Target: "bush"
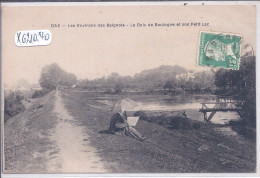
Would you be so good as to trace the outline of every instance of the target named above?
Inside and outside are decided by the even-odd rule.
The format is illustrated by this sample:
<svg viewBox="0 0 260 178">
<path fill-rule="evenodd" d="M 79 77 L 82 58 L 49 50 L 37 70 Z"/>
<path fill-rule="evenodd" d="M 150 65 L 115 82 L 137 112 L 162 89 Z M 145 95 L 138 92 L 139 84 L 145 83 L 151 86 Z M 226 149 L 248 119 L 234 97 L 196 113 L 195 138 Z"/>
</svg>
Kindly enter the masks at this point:
<svg viewBox="0 0 260 178">
<path fill-rule="evenodd" d="M 246 125 L 251 127 L 256 128 L 256 96 L 255 89 L 254 91 L 250 91 L 248 92 L 246 97 L 246 101 L 242 108 L 242 111 L 240 113 L 241 118 L 242 118 Z"/>
<path fill-rule="evenodd" d="M 135 113 L 134 116 L 139 116 L 140 118 L 140 120 L 144 120 L 151 123 L 155 123 L 159 125 L 166 126 L 167 126 L 171 129 L 190 129 L 188 130 L 195 129 L 199 129 L 203 123 L 198 122 L 200 121 L 195 121 L 185 117 L 183 115 L 181 112 L 151 112 L 139 111 Z"/>
<path fill-rule="evenodd" d="M 19 94 L 17 95 L 14 93 L 10 93 L 9 95 L 5 96 L 4 101 L 4 121 L 7 121 L 8 118 L 12 117 L 25 110 L 25 108 L 22 103 L 21 100 L 24 97 Z"/>
<path fill-rule="evenodd" d="M 251 127 L 252 126 L 248 126 L 247 122 L 246 122 L 243 120 L 239 121 L 230 121 L 229 124 L 233 130 L 240 134 L 241 135 L 248 139 L 254 140 L 255 142 L 256 138 L 256 129 Z"/>
<path fill-rule="evenodd" d="M 47 89 L 43 89 L 41 90 L 37 90 L 33 93 L 32 98 L 40 98 L 44 96 L 50 92 L 51 91 Z"/>
<path fill-rule="evenodd" d="M 139 119 L 142 120 L 147 120 L 148 118 L 147 114 L 143 111 L 137 111 L 135 114 L 134 112 L 134 116 L 139 116 Z"/>
<path fill-rule="evenodd" d="M 191 122 L 189 119 L 182 117 L 180 117 L 176 116 L 178 117 L 173 117 L 171 123 L 172 128 L 175 129 L 192 129 Z"/>
<path fill-rule="evenodd" d="M 248 125 L 248 122 L 244 120 L 239 120 L 241 121 L 229 121 L 229 125 L 231 126 L 232 130 L 236 131 L 239 134 L 248 139 L 254 140 L 255 142 L 256 138 L 256 128 L 251 127 L 253 126 Z"/>
</svg>

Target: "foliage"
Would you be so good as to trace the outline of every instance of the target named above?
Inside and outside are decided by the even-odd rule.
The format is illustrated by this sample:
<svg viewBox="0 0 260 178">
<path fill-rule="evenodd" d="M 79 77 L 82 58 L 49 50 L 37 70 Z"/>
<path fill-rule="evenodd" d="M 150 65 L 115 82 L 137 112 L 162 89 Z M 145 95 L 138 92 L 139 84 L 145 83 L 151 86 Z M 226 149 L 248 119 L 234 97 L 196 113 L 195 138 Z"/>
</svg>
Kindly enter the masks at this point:
<svg viewBox="0 0 260 178">
<path fill-rule="evenodd" d="M 202 123 L 197 121 L 192 120 L 186 117 L 182 114 L 178 112 L 166 113 L 167 112 L 157 113 L 155 112 L 147 113 L 144 111 L 138 111 L 133 115 L 135 116 L 139 116 L 140 121 L 141 120 L 144 120 L 148 122 L 154 123 L 165 126 L 170 129 L 188 129 L 186 130 L 198 129 L 200 128 Z"/>
<path fill-rule="evenodd" d="M 246 101 L 241 112 L 240 111 L 240 115 L 244 122 L 244 124 L 248 125 L 252 127 L 255 127 L 256 123 L 256 80 L 255 57 L 246 55 L 242 57 L 241 56 L 240 69 L 238 70 L 231 70 L 221 69 L 216 72 L 215 77 L 215 85 L 221 89 L 219 93 L 226 94 L 232 94 Z"/>
<path fill-rule="evenodd" d="M 214 84 L 225 92 L 232 92 L 234 93 L 246 91 L 255 90 L 256 73 L 255 72 L 255 58 L 251 56 L 243 56 L 241 59 L 240 65 L 240 69 L 238 70 L 233 70 L 221 69 L 216 72 Z"/>
<path fill-rule="evenodd" d="M 241 118 L 242 116 L 244 123 L 245 121 L 245 125 L 247 125 L 251 127 L 256 127 L 256 95 L 255 90 L 251 90 L 253 91 L 249 91 L 246 95 L 245 101 L 246 101 L 242 108 L 242 111 L 240 112 Z"/>
<path fill-rule="evenodd" d="M 123 84 L 121 82 L 117 82 L 115 85 L 115 94 L 118 94 L 122 92 Z"/>
<path fill-rule="evenodd" d="M 42 71 L 39 82 L 41 86 L 43 89 L 52 90 L 56 88 L 56 87 L 60 85 L 65 86 L 71 86 L 75 84 L 76 84 L 77 80 L 75 75 L 68 73 L 63 70 L 55 63 L 44 67 L 42 70 Z"/>
<path fill-rule="evenodd" d="M 50 92 L 50 90 L 48 89 L 40 89 L 42 90 L 37 90 L 32 94 L 32 98 L 40 98 L 44 96 Z"/>
<path fill-rule="evenodd" d="M 199 92 L 206 91 L 205 88 L 214 88 L 213 77 L 214 77 L 213 73 L 209 71 L 207 72 L 201 72 L 195 73 L 195 78 L 177 79 L 176 76 L 179 75 L 186 75 L 189 71 L 177 65 L 173 66 L 161 66 L 157 68 L 143 71 L 134 75 L 133 77 L 129 76 L 121 76 L 117 73 L 113 73 L 107 77 L 103 77 L 98 79 L 92 80 L 83 80 L 79 81 L 79 87 L 86 89 L 98 91 L 104 90 L 102 91 L 106 93 L 116 94 L 120 93 L 124 91 L 132 91 L 136 92 L 137 91 L 142 92 L 146 94 L 155 93 L 174 94 L 178 93 L 182 90 L 188 90 L 191 92 Z"/>
<path fill-rule="evenodd" d="M 166 81 L 164 85 L 164 89 L 166 90 L 169 89 L 167 90 L 172 90 L 175 86 L 175 82 L 173 81 L 168 81 L 170 80 Z"/>
<path fill-rule="evenodd" d="M 5 96 L 4 99 L 4 121 L 7 121 L 8 118 L 12 117 L 25 110 L 25 108 L 22 103 L 21 101 L 23 98 L 24 97 L 19 94 L 20 93 L 11 92 L 11 93 Z"/>
<path fill-rule="evenodd" d="M 137 82 L 147 82 L 145 81 L 151 82 L 158 83 L 161 81 L 174 80 L 176 75 L 186 73 L 186 70 L 183 68 L 177 65 L 173 66 L 161 66 L 157 68 L 148 70 L 145 70 L 139 73 L 134 75 L 133 80 Z"/>
</svg>

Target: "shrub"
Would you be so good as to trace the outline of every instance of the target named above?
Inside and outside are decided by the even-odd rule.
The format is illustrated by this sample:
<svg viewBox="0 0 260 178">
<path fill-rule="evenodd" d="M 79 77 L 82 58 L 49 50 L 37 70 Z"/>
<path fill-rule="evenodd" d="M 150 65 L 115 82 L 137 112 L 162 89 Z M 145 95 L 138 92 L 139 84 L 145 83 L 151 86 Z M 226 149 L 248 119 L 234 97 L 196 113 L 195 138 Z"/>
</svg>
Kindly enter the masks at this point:
<svg viewBox="0 0 260 178">
<path fill-rule="evenodd" d="M 191 122 L 193 121 L 187 118 L 176 116 L 177 117 L 173 117 L 172 120 L 171 125 L 173 129 L 197 129 L 200 127 L 197 123 L 195 126 L 193 122 Z"/>
<path fill-rule="evenodd" d="M 201 126 L 203 124 L 198 121 L 195 121 L 185 117 L 179 112 L 151 112 L 139 111 L 135 113 L 134 116 L 139 116 L 140 118 L 140 120 L 144 120 L 150 123 L 155 123 L 159 125 L 166 126 L 167 126 L 171 129 L 190 129 L 188 130 L 195 129 L 199 129 Z"/>
<path fill-rule="evenodd" d="M 134 112 L 134 116 L 139 116 L 139 119 L 142 120 L 147 120 L 148 118 L 147 114 L 143 111 L 137 111 L 135 114 Z"/>
<path fill-rule="evenodd" d="M 253 91 L 251 91 L 247 93 L 246 99 L 246 103 L 243 105 L 242 110 L 240 113 L 240 115 L 245 123 L 246 125 L 251 127 L 256 128 L 256 95 L 255 90 Z"/>
<path fill-rule="evenodd" d="M 44 96 L 50 92 L 51 91 L 47 89 L 43 89 L 41 90 L 37 90 L 33 93 L 32 98 L 40 98 Z"/>
<path fill-rule="evenodd" d="M 21 101 L 22 98 L 24 97 L 19 94 L 17 95 L 14 93 L 10 93 L 9 95 L 5 96 L 4 101 L 4 121 L 7 121 L 8 118 L 12 117 L 25 110 L 25 108 Z"/>
<path fill-rule="evenodd" d="M 171 124 L 172 128 L 175 129 L 180 129 L 181 126 L 181 122 L 182 118 L 180 117 L 176 117 L 172 119 Z"/>
</svg>

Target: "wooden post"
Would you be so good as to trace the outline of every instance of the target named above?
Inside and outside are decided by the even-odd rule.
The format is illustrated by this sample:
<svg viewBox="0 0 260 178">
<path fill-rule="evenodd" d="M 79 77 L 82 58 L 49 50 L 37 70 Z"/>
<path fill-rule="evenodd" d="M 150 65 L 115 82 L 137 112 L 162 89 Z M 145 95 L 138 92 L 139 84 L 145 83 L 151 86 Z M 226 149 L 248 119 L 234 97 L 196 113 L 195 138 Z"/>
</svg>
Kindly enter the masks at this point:
<svg viewBox="0 0 260 178">
<path fill-rule="evenodd" d="M 207 122 L 207 112 L 204 111 L 203 113 L 204 115 L 204 122 Z"/>
<path fill-rule="evenodd" d="M 208 122 L 212 119 L 216 112 L 217 111 L 212 111 L 209 117 L 208 118 L 207 122 Z"/>
</svg>

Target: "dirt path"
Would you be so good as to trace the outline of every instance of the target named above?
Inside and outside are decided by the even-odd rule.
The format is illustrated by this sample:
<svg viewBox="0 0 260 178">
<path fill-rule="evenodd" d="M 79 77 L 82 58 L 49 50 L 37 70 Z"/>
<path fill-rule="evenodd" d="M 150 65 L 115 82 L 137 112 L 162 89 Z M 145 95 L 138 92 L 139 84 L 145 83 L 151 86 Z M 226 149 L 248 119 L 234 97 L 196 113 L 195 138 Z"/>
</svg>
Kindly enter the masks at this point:
<svg viewBox="0 0 260 178">
<path fill-rule="evenodd" d="M 81 126 L 77 125 L 73 118 L 68 112 L 65 108 L 61 96 L 57 91 L 56 96 L 55 105 L 53 113 L 57 116 L 58 123 L 56 126 L 54 134 L 50 138 L 55 141 L 56 145 L 58 146 L 56 155 L 55 154 L 55 159 L 51 159 L 48 164 L 48 169 L 50 172 L 75 173 L 80 173 L 84 172 L 85 173 L 90 172 L 92 173 L 97 172 L 101 173 L 104 172 L 108 172 L 104 165 L 105 164 L 101 162 L 101 158 L 97 155 L 97 151 L 94 147 L 90 146 L 88 139 L 88 135 L 83 132 L 83 128 Z"/>
<path fill-rule="evenodd" d="M 103 151 L 100 154 L 105 161 L 109 163 L 109 169 L 116 173 L 193 173 L 224 173 L 255 172 L 255 151 L 256 149 L 254 141 L 243 139 L 241 141 L 239 135 L 225 135 L 216 131 L 212 125 L 204 125 L 199 129 L 173 129 L 173 128 L 146 121 L 140 119 L 135 128 L 148 138 L 143 142 L 124 136 L 119 135 L 105 134 L 109 125 L 112 112 L 108 110 L 97 108 L 100 107 L 106 107 L 93 99 L 106 96 L 102 94 L 93 96 L 91 93 L 83 93 L 69 92 L 69 94 L 62 94 L 63 100 L 68 111 L 81 126 L 85 127 L 87 132 L 91 137 L 91 145 Z M 119 96 L 111 95 L 111 100 Z M 131 96 L 131 98 L 143 97 L 142 96 Z"/>
<path fill-rule="evenodd" d="M 27 110 L 11 118 L 5 123 L 4 134 L 4 152 L 5 156 L 4 169 L 4 173 L 92 173 L 96 172 L 100 173 L 104 172 L 115 173 L 230 173 L 244 173 L 255 172 L 256 164 L 256 145 L 253 140 L 241 139 L 236 135 L 226 135 L 214 130 L 215 127 L 208 125 L 199 129 L 188 130 L 188 129 L 183 130 L 173 129 L 142 120 L 140 120 L 136 126 L 137 130 L 148 138 L 143 142 L 125 136 L 108 134 L 106 132 L 109 125 L 112 112 L 99 107 L 106 107 L 101 103 L 94 101 L 93 98 L 99 97 L 88 93 L 81 93 L 71 92 L 68 94 L 64 92 L 59 94 L 54 91 L 45 96 L 36 100 Z M 112 95 L 111 98 L 117 97 Z"/>
</svg>

